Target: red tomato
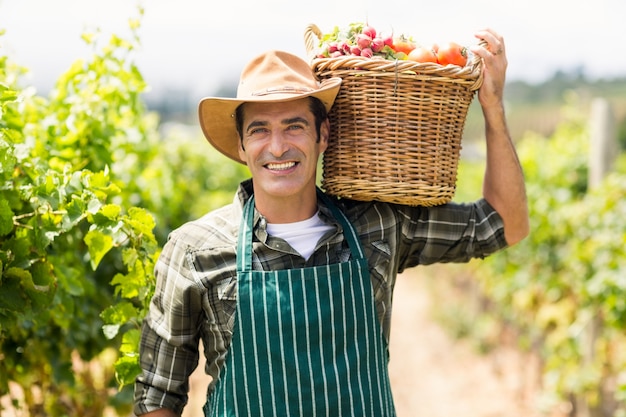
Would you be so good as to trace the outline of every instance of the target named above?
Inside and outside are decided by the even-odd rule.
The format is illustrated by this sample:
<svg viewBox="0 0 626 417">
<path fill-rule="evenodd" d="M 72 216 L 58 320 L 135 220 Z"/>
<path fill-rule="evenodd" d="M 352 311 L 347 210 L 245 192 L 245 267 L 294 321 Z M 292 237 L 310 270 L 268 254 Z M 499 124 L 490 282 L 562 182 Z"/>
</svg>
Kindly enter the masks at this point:
<svg viewBox="0 0 626 417">
<path fill-rule="evenodd" d="M 429 48 L 420 46 L 414 49 L 407 55 L 407 59 L 418 62 L 423 63 L 429 62 L 436 63 L 438 62 L 437 54 L 433 50 Z"/>
<path fill-rule="evenodd" d="M 437 55 L 439 63 L 443 65 L 447 65 L 449 64 L 461 66 L 465 66 L 467 62 L 467 49 L 463 46 L 457 43 L 453 42 L 449 42 L 441 45 L 438 49 Z"/>
<path fill-rule="evenodd" d="M 404 36 L 402 36 L 393 39 L 392 49 L 398 53 L 402 52 L 408 55 L 412 50 L 416 48 L 416 44 Z"/>
</svg>

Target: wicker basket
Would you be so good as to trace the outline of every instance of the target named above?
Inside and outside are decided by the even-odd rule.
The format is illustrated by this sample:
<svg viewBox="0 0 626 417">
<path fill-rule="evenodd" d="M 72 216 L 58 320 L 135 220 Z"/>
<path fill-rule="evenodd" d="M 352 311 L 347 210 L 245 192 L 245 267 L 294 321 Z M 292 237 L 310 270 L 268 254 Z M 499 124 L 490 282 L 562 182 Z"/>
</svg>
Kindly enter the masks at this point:
<svg viewBox="0 0 626 417">
<path fill-rule="evenodd" d="M 322 188 L 331 195 L 365 201 L 374 200 L 413 206 L 432 206 L 447 203 L 453 198 L 456 188 L 457 169 L 463 131 L 467 112 L 476 91 L 482 83 L 482 64 L 478 58 L 464 68 L 403 60 L 395 61 L 348 56 L 333 58 L 316 58 L 315 51 L 322 35 L 317 26 L 310 24 L 305 31 L 305 42 L 313 71 L 319 79 L 342 77 L 342 85 L 330 114 L 331 128 L 330 142 L 323 158 Z"/>
</svg>

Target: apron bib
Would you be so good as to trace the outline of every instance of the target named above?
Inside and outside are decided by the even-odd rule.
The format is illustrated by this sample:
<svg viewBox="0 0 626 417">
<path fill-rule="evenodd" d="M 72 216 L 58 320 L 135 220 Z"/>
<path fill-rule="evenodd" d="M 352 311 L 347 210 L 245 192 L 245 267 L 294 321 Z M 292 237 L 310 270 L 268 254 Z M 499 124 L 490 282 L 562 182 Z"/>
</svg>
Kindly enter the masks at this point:
<svg viewBox="0 0 626 417">
<path fill-rule="evenodd" d="M 352 261 L 308 268 L 272 271 L 252 271 L 252 243 L 254 208 L 254 195 L 244 206 L 238 241 L 237 266 L 238 291 L 236 315 L 231 345 L 215 388 L 204 407 L 205 417 L 238 416 L 347 416 L 390 417 L 395 415 L 387 368 L 388 350 L 376 314 L 368 268 L 359 239 L 348 220 L 322 193 L 318 193 L 326 202 L 342 225 L 352 253 Z"/>
</svg>

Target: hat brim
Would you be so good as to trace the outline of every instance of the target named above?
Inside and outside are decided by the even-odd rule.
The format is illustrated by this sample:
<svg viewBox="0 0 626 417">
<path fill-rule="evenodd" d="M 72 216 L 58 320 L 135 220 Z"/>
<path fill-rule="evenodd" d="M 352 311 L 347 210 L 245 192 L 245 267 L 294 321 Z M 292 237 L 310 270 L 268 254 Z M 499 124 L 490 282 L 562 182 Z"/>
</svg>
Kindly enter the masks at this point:
<svg viewBox="0 0 626 417">
<path fill-rule="evenodd" d="M 317 98 L 325 105 L 327 112 L 329 112 L 339 91 L 341 84 L 341 78 L 331 78 L 322 81 L 320 88 L 309 93 L 280 93 L 244 98 L 229 98 L 207 97 L 202 99 L 199 104 L 199 116 L 200 126 L 207 141 L 220 152 L 230 158 L 242 164 L 247 164 L 239 157 L 238 144 L 240 139 L 236 129 L 235 116 L 235 111 L 241 104 L 249 102 L 282 102 L 295 100 L 311 96 Z"/>
</svg>

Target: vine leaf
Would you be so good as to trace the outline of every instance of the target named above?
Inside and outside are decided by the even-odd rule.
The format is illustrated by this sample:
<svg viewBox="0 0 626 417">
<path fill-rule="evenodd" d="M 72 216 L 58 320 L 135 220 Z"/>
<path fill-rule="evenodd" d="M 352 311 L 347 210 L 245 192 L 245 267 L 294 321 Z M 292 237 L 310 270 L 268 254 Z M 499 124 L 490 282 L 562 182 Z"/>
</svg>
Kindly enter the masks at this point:
<svg viewBox="0 0 626 417">
<path fill-rule="evenodd" d="M 11 209 L 7 200 L 3 199 L 0 199 L 0 236 L 5 236 L 9 234 L 13 229 L 13 219 L 14 213 Z"/>
<path fill-rule="evenodd" d="M 96 269 L 103 258 L 114 246 L 112 237 L 98 230 L 92 230 L 87 233 L 84 239 L 87 246 L 90 257 L 91 265 L 94 270 Z"/>
</svg>

